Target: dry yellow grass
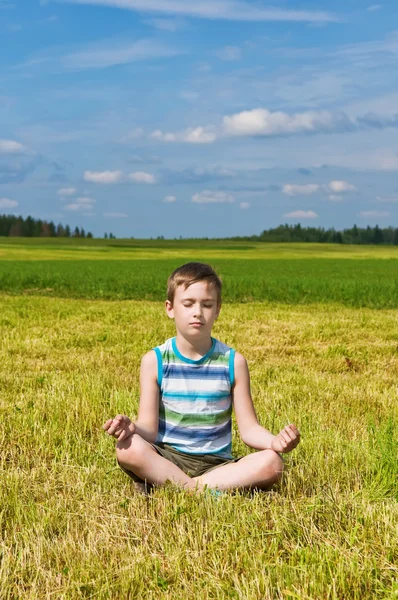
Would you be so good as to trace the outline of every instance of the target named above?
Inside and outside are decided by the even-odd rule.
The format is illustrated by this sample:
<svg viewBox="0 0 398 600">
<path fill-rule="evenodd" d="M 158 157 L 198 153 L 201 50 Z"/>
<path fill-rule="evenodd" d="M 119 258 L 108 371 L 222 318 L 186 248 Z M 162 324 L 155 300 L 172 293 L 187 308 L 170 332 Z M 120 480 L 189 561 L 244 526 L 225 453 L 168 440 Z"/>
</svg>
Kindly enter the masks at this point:
<svg viewBox="0 0 398 600">
<path fill-rule="evenodd" d="M 293 419 L 303 432 L 302 445 L 287 459 L 287 476 L 280 487 L 270 494 L 232 495 L 221 498 L 193 497 L 172 487 L 158 490 L 149 499 L 132 494 L 127 477 L 115 465 L 113 442 L 101 432 L 102 421 L 118 412 L 135 415 L 138 401 L 138 371 L 141 354 L 174 333 L 159 303 L 61 300 L 52 298 L 0 296 L 0 526 L 0 598 L 10 600 L 101 598 L 195 599 L 336 599 L 397 598 L 398 535 L 397 530 L 397 405 L 398 341 L 396 312 L 363 310 L 321 305 L 294 307 L 254 304 L 224 306 L 214 334 L 248 357 L 256 408 L 262 424 L 275 431 Z M 235 452 L 240 455 L 249 451 L 235 436 Z"/>
</svg>

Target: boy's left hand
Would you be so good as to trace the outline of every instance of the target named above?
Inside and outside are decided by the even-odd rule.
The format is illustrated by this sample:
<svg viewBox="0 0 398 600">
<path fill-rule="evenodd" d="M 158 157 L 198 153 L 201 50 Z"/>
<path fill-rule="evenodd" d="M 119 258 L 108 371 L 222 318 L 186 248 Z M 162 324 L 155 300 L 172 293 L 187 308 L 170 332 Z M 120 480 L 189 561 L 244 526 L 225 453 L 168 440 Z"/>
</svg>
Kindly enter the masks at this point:
<svg viewBox="0 0 398 600">
<path fill-rule="evenodd" d="M 283 453 L 287 453 L 291 451 L 299 444 L 300 440 L 300 432 L 294 424 L 290 424 L 277 434 L 272 441 L 271 445 L 271 449 L 277 452 Z"/>
</svg>

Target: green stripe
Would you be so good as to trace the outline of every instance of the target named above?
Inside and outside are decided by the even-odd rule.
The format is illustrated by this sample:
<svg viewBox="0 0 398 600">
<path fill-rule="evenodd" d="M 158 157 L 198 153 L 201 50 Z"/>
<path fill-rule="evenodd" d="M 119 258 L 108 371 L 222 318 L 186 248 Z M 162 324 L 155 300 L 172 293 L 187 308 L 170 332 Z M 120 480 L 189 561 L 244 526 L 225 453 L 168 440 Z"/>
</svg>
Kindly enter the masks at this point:
<svg viewBox="0 0 398 600">
<path fill-rule="evenodd" d="M 202 364 L 207 365 L 211 360 L 211 364 L 215 364 L 217 366 L 229 366 L 229 356 L 224 354 L 214 352 L 209 358 L 209 359 Z M 171 362 L 175 364 L 182 365 L 187 365 L 187 363 L 179 358 L 171 349 L 169 352 L 163 353 L 163 358 L 167 353 L 168 355 L 167 359 L 169 363 Z"/>
<path fill-rule="evenodd" d="M 162 406 L 160 412 L 160 417 L 167 422 L 177 425 L 181 424 L 193 426 L 210 425 L 220 425 L 227 422 L 230 418 L 232 413 L 232 407 L 230 407 L 226 410 L 216 414 L 188 413 L 178 413 L 173 411 L 166 407 Z"/>
</svg>

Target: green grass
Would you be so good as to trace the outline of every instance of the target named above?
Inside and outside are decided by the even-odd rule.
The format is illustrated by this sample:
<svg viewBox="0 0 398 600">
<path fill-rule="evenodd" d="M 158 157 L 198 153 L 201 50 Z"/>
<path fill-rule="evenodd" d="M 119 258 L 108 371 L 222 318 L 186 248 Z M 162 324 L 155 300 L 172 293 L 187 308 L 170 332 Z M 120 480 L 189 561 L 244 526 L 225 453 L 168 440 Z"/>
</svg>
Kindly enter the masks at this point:
<svg viewBox="0 0 398 600">
<path fill-rule="evenodd" d="M 338 304 L 298 306 L 259 303 L 225 304 L 213 334 L 238 349 L 248 358 L 257 413 L 263 425 L 274 431 L 294 420 L 302 431 L 302 444 L 287 458 L 287 474 L 281 486 L 271 493 L 227 496 L 218 501 L 204 497 L 193 497 L 172 487 L 156 490 L 150 499 L 132 494 L 127 477 L 115 466 L 114 443 L 101 430 L 102 421 L 118 412 L 136 415 L 139 394 L 138 375 L 141 354 L 173 333 L 172 324 L 164 315 L 161 304 L 149 302 L 85 300 L 3 295 L 0 299 L 0 598 L 5 599 L 149 598 L 154 600 L 239 599 L 392 599 L 398 596 L 398 477 L 397 466 L 398 436 L 397 401 L 398 351 L 396 311 L 346 308 Z M 234 425 L 234 450 L 239 456 L 249 451 L 239 439 Z"/>
<path fill-rule="evenodd" d="M 167 277 L 174 268 L 190 260 L 209 261 L 218 270 L 224 282 L 224 302 L 281 302 L 289 304 L 308 304 L 322 302 L 340 303 L 347 306 L 381 308 L 398 308 L 398 248 L 307 244 L 249 244 L 186 241 L 92 240 L 52 240 L 46 239 L 18 240 L 11 238 L 0 243 L 0 291 L 12 294 L 34 294 L 77 298 L 112 299 L 163 300 Z"/>
</svg>

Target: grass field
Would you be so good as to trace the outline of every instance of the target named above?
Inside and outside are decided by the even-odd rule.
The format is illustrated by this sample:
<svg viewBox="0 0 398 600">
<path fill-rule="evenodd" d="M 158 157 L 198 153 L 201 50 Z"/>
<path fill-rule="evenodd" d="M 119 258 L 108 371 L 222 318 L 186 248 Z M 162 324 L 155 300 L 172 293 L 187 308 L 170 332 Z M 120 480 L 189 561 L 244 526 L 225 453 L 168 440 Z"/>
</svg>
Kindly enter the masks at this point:
<svg viewBox="0 0 398 600">
<path fill-rule="evenodd" d="M 213 333 L 248 357 L 256 410 L 263 425 L 275 432 L 292 420 L 302 431 L 302 444 L 287 459 L 286 478 L 272 493 L 228 495 L 219 499 L 192 496 L 172 487 L 156 490 L 150 498 L 133 495 L 127 477 L 115 466 L 114 443 L 101 430 L 102 421 L 119 412 L 135 416 L 138 404 L 138 374 L 140 357 L 147 350 L 173 334 L 172 324 L 165 316 L 160 302 L 117 299 L 116 293 L 107 300 L 85 298 L 79 277 L 67 294 L 39 290 L 22 293 L 18 286 L 0 294 L 0 599 L 148 598 L 153 600 L 240 599 L 398 599 L 398 378 L 398 343 L 397 312 L 385 303 L 376 308 L 348 306 L 328 298 L 327 271 L 322 271 L 322 262 L 331 259 L 307 248 L 293 258 L 294 248 L 273 248 L 271 259 L 285 265 L 292 279 L 305 262 L 319 262 L 318 278 L 323 282 L 324 297 L 312 302 L 233 302 L 232 280 L 246 275 L 238 251 L 230 249 L 234 257 L 214 256 L 213 264 L 225 259 L 225 292 L 229 295 Z M 356 249 L 333 262 L 336 275 L 350 279 L 343 266 L 354 261 L 359 265 L 373 261 L 380 280 L 389 280 L 398 256 Z M 52 263 L 49 245 L 1 246 L 3 266 Z M 176 258 L 123 260 L 115 249 L 115 264 L 129 263 L 130 273 L 145 261 L 153 266 L 147 289 L 154 285 L 156 268 L 163 279 L 170 264 L 179 264 L 187 258 L 202 259 L 208 250 L 187 247 Z M 93 258 L 70 264 L 65 256 L 57 262 L 72 272 L 86 264 L 96 265 Z M 369 280 L 364 269 L 356 283 L 361 296 Z M 235 435 L 234 452 L 239 455 L 250 452 Z M 31 254 L 10 259 L 7 250 Z M 98 260 L 94 280 L 108 261 Z M 255 250 L 251 262 L 267 261 Z M 254 287 L 261 270 L 251 271 Z"/>
<path fill-rule="evenodd" d="M 46 239 L 17 240 L 5 239 L 0 245 L 0 291 L 11 293 L 98 299 L 113 299 L 163 300 L 166 280 L 171 271 L 183 262 L 194 260 L 210 261 L 221 275 L 225 285 L 224 302 L 266 301 L 293 304 L 310 304 L 316 302 L 337 302 L 347 306 L 379 308 L 398 308 L 398 247 L 375 247 L 310 244 L 273 244 L 219 243 L 212 241 L 194 243 L 171 241 L 108 240 Z"/>
</svg>

